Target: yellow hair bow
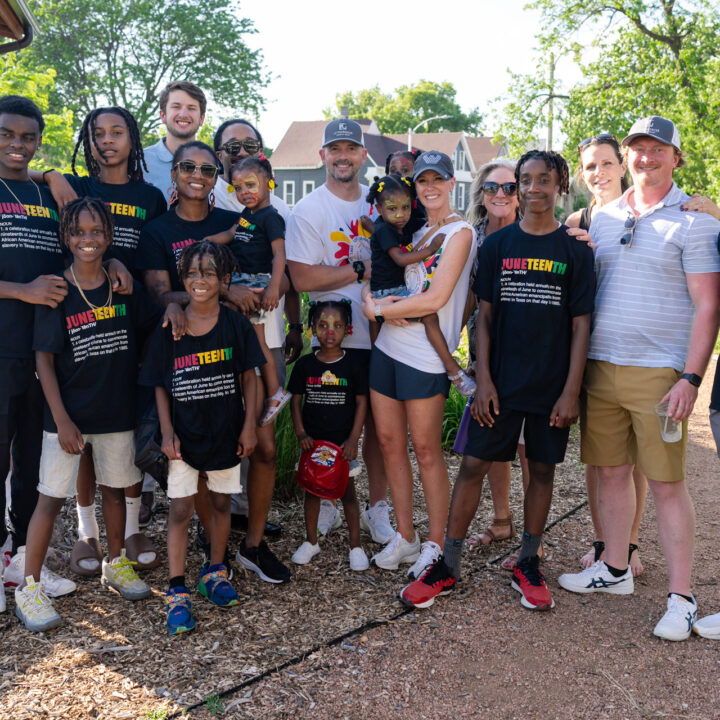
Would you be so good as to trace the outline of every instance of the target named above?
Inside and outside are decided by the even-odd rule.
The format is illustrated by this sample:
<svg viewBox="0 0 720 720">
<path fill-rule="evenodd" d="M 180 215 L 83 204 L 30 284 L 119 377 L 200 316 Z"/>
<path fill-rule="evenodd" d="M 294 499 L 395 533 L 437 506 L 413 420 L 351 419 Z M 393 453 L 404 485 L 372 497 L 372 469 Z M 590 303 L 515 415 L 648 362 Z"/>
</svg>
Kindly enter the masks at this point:
<svg viewBox="0 0 720 720">
<path fill-rule="evenodd" d="M 384 186 L 384 182 L 381 182 L 378 187 L 377 193 L 382 193 Z"/>
</svg>

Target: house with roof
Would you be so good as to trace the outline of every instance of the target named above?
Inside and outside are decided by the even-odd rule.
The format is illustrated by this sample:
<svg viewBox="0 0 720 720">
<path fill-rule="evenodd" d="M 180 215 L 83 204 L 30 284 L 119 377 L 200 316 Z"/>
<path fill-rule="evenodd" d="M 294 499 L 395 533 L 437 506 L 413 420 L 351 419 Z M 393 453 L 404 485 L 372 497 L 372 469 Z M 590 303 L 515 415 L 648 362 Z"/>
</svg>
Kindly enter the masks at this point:
<svg viewBox="0 0 720 720">
<path fill-rule="evenodd" d="M 319 155 L 326 120 L 312 121 L 293 121 L 272 155 L 271 160 L 277 185 L 275 192 L 291 207 L 325 181 L 325 171 Z M 490 160 L 505 154 L 504 146 L 487 137 L 469 137 L 463 132 L 441 132 L 437 133 L 417 133 L 412 136 L 412 147 L 418 151 L 439 150 L 452 158 L 456 172 L 456 182 L 451 204 L 460 212 L 466 212 L 469 201 L 470 184 L 479 167 Z M 375 176 L 383 176 L 386 159 L 390 153 L 407 149 L 408 138 L 406 134 L 384 135 L 380 133 L 374 120 L 358 120 L 363 127 L 367 158 L 360 174 L 362 183 L 371 184 Z"/>
</svg>

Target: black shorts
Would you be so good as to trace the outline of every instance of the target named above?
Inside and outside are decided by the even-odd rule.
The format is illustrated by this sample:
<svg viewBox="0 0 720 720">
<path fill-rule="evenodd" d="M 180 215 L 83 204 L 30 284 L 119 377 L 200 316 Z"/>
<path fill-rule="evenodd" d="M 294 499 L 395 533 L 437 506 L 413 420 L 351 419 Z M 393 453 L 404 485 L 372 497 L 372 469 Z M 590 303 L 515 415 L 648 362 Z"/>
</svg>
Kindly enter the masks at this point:
<svg viewBox="0 0 720 720">
<path fill-rule="evenodd" d="M 392 399 L 401 401 L 417 399 L 426 399 L 441 394 L 447 397 L 450 389 L 450 381 L 445 372 L 437 374 L 424 372 L 405 364 L 390 357 L 376 347 L 372 350 L 370 362 L 370 370 L 369 385 L 371 389 Z"/>
<path fill-rule="evenodd" d="M 496 462 L 506 462 L 514 460 L 523 422 L 525 421 L 524 433 L 526 458 L 533 461 L 551 464 L 557 464 L 563 462 L 569 437 L 569 428 L 557 428 L 549 426 L 549 414 L 538 414 L 515 410 L 503 409 L 496 418 L 493 427 L 481 426 L 475 419 L 471 420 L 464 454 L 484 460 Z"/>
</svg>

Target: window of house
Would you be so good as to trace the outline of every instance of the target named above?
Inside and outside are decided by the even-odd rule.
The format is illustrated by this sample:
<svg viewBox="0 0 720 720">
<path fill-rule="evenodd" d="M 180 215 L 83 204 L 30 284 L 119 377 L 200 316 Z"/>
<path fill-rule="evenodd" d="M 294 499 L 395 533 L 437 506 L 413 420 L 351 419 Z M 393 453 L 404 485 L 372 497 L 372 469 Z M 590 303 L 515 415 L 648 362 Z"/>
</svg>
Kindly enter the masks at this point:
<svg viewBox="0 0 720 720">
<path fill-rule="evenodd" d="M 293 207 L 295 203 L 295 180 L 287 180 L 283 182 L 283 198 L 288 206 Z"/>
<path fill-rule="evenodd" d="M 465 170 L 465 154 L 463 149 L 459 148 L 456 151 L 455 166 L 457 170 Z"/>
<path fill-rule="evenodd" d="M 456 183 L 457 195 L 457 202 L 456 206 L 458 210 L 465 211 L 466 207 L 466 185 L 463 183 Z"/>
<path fill-rule="evenodd" d="M 303 197 L 307 196 L 314 191 L 315 187 L 315 182 L 311 180 L 303 181 Z"/>
</svg>

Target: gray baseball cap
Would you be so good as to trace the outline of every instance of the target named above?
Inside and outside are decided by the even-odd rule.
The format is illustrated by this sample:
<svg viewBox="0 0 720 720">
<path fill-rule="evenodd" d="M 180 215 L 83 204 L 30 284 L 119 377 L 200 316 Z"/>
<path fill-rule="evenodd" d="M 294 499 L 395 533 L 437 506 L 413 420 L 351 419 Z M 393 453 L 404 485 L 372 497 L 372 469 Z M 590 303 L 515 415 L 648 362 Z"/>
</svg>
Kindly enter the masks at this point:
<svg viewBox="0 0 720 720">
<path fill-rule="evenodd" d="M 330 143 L 343 140 L 352 142 L 364 148 L 363 132 L 361 125 L 355 121 L 345 118 L 340 119 L 332 120 L 325 126 L 323 137 L 322 148 L 330 144 Z"/>
<path fill-rule="evenodd" d="M 666 144 L 673 146 L 679 151 L 681 150 L 678 130 L 672 121 L 658 116 L 649 116 L 635 122 L 630 129 L 628 135 L 623 139 L 621 144 L 625 146 L 629 145 L 635 138 L 642 136 L 647 136 Z"/>
<path fill-rule="evenodd" d="M 431 150 L 421 154 L 415 162 L 413 173 L 413 180 L 417 179 L 421 173 L 427 170 L 433 170 L 440 174 L 446 181 L 454 177 L 454 168 L 451 160 L 447 155 L 439 151 Z"/>
</svg>

